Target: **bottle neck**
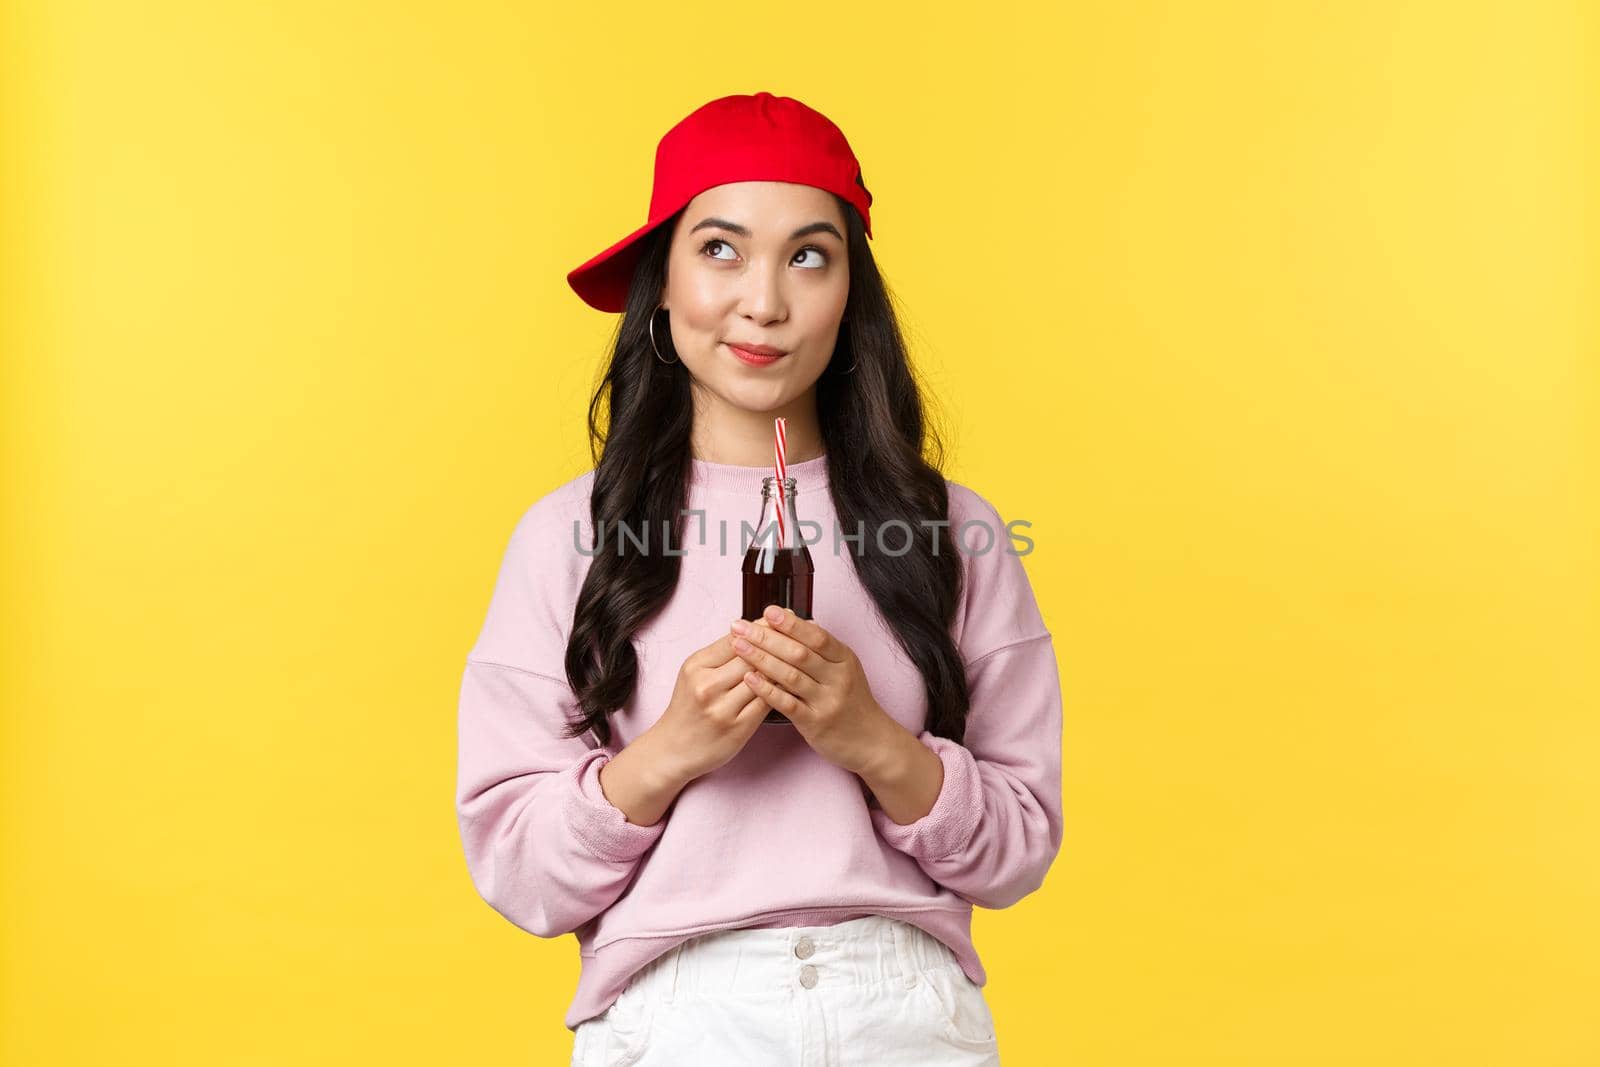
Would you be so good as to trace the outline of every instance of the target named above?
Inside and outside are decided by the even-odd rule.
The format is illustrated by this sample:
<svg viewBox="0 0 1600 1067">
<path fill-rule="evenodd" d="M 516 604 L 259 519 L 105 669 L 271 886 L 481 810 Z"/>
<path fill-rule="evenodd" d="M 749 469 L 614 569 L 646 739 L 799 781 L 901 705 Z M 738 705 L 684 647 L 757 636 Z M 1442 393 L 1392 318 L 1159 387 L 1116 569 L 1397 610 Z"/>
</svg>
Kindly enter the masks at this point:
<svg viewBox="0 0 1600 1067">
<path fill-rule="evenodd" d="M 800 546 L 800 531 L 794 491 L 786 487 L 780 503 L 777 490 L 770 482 L 763 487 L 761 510 L 756 527 L 755 542 L 770 550 L 778 548 L 794 549 Z M 782 520 L 780 537 L 780 515 Z"/>
</svg>

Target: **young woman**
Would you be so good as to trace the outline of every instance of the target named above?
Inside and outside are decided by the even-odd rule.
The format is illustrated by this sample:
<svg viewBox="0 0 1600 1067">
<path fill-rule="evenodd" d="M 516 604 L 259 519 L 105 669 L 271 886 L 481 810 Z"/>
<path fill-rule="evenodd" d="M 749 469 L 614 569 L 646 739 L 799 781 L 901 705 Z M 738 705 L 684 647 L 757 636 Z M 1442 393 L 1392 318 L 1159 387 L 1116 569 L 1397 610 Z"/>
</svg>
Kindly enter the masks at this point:
<svg viewBox="0 0 1600 1067">
<path fill-rule="evenodd" d="M 998 1045 L 970 932 L 971 907 L 1006 908 L 1039 887 L 1061 844 L 1061 695 L 1053 648 L 1007 526 L 981 495 L 944 477 L 887 292 L 868 248 L 871 196 L 843 134 L 827 119 L 794 99 L 759 93 L 710 101 L 661 138 L 647 223 L 568 275 L 590 306 L 622 315 L 608 368 L 589 410 L 596 467 L 534 502 L 512 532 L 481 633 L 468 655 L 461 693 L 457 809 L 468 867 L 478 892 L 512 923 L 541 937 L 578 936 L 582 975 L 566 1016 L 576 1065 L 998 1064 Z M 755 623 L 742 622 L 741 567 L 773 468 L 774 417 L 786 419 L 791 537 L 796 515 L 815 567 L 813 619 L 775 607 Z"/>
</svg>

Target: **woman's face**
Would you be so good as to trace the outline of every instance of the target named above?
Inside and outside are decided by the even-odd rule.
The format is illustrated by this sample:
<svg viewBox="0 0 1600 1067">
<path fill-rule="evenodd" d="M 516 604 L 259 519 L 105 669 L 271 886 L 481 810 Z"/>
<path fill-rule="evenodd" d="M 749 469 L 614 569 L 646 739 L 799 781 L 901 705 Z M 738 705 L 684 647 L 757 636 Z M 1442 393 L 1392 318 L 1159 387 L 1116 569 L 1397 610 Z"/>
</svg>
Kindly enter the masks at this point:
<svg viewBox="0 0 1600 1067">
<path fill-rule="evenodd" d="M 697 385 L 730 406 L 754 413 L 780 409 L 811 389 L 833 355 L 849 288 L 845 219 L 831 194 L 815 187 L 784 182 L 754 181 L 725 184 L 706 190 L 689 203 L 677 223 L 668 257 L 666 286 L 661 300 L 670 319 L 672 344 Z M 785 354 L 756 366 L 735 354 L 732 345 L 768 346 Z"/>
</svg>

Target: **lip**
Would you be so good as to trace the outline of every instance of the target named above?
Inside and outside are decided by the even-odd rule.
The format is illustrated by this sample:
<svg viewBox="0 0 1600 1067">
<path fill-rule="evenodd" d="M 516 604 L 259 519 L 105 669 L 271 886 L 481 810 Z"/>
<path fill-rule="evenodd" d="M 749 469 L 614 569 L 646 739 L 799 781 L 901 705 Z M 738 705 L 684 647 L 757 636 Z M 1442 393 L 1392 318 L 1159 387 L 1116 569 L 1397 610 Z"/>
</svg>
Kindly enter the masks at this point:
<svg viewBox="0 0 1600 1067">
<path fill-rule="evenodd" d="M 787 354 L 782 350 L 763 345 L 750 347 L 724 342 L 724 344 L 734 356 L 747 364 L 757 366 L 767 366 L 777 361 Z"/>
</svg>

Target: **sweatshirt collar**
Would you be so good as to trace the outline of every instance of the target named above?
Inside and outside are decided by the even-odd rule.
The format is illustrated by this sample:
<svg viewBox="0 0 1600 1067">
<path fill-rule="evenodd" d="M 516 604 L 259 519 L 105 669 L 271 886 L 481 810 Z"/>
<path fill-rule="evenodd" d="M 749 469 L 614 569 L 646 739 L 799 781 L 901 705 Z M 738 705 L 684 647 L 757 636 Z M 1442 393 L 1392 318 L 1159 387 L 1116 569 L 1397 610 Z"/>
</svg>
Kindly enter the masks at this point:
<svg viewBox="0 0 1600 1067">
<path fill-rule="evenodd" d="M 704 491 L 742 495 L 753 500 L 759 501 L 764 477 L 775 476 L 775 465 L 745 466 L 717 463 L 691 457 L 690 485 Z M 803 462 L 791 462 L 787 464 L 787 475 L 796 481 L 797 495 L 803 496 L 824 489 L 828 483 L 827 454 L 825 450 L 821 455 Z"/>
</svg>

